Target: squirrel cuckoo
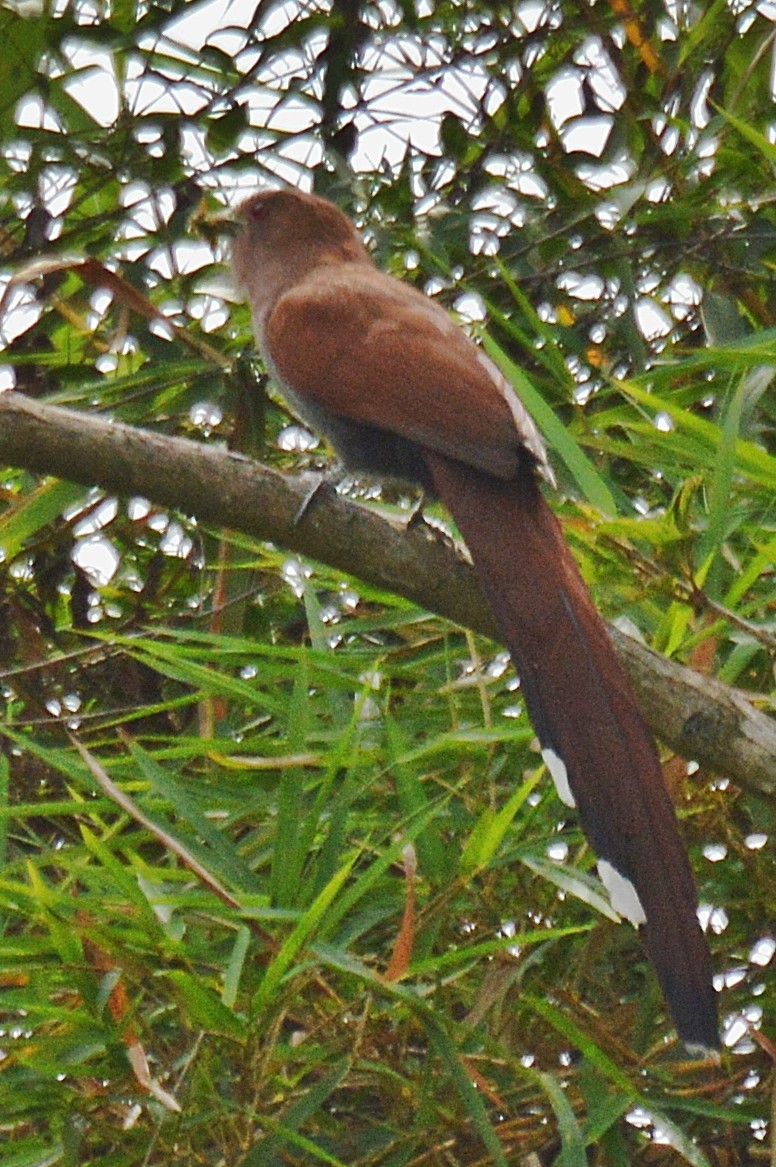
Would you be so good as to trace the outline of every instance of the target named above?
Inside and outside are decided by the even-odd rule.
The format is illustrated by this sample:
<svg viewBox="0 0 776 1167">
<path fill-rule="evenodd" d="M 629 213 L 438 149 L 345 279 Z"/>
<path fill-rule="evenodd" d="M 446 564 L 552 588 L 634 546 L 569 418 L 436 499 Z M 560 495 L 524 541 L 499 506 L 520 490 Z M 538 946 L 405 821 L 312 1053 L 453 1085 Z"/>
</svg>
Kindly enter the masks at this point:
<svg viewBox="0 0 776 1167">
<path fill-rule="evenodd" d="M 697 917 L 697 894 L 653 739 L 555 517 L 540 491 L 537 474 L 553 479 L 536 426 L 504 377 L 441 307 L 420 292 L 376 268 L 350 219 L 329 201 L 293 190 L 270 190 L 251 197 L 238 209 L 232 261 L 236 280 L 250 302 L 255 334 L 266 364 L 298 417 L 328 438 L 347 468 L 416 482 L 443 501 L 461 533 L 519 675 L 526 705 L 561 801 L 577 808 L 581 825 L 598 858 L 598 871 L 615 910 L 639 927 L 680 1038 L 696 1053 L 709 1053 L 720 1046 L 709 950 Z"/>
</svg>

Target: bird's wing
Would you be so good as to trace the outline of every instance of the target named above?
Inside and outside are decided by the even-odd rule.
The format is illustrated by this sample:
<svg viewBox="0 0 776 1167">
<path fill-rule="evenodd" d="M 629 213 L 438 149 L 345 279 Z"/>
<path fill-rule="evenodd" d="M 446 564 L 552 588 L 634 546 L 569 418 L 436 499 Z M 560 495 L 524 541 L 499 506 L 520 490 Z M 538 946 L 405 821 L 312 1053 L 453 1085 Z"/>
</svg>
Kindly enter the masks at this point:
<svg viewBox="0 0 776 1167">
<path fill-rule="evenodd" d="M 343 265 L 317 269 L 280 298 L 268 315 L 263 328 L 263 345 L 282 381 L 309 400 L 340 417 L 394 433 L 503 479 L 512 478 L 525 451 L 550 478 L 543 443 L 533 422 L 504 377 L 440 306 L 409 286 L 367 266 Z"/>
</svg>

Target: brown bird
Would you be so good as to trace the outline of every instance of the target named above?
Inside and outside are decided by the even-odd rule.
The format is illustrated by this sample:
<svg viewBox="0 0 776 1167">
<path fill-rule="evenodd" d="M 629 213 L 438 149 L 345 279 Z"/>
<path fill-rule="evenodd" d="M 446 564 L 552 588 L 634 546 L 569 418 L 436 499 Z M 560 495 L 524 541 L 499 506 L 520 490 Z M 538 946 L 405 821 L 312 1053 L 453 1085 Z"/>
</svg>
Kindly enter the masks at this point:
<svg viewBox="0 0 776 1167">
<path fill-rule="evenodd" d="M 562 802 L 577 808 L 583 830 L 598 856 L 598 871 L 615 909 L 640 929 L 679 1035 L 694 1052 L 709 1053 L 720 1046 L 709 949 L 697 918 L 697 894 L 652 736 L 555 517 L 540 491 L 537 473 L 553 481 L 543 444 L 535 425 L 505 378 L 441 307 L 410 286 L 377 270 L 351 221 L 334 204 L 313 195 L 277 189 L 252 196 L 238 210 L 232 262 L 237 282 L 249 298 L 257 343 L 288 402 L 305 422 L 328 438 L 347 468 L 416 482 L 443 501 L 460 530 L 519 675 L 526 705 Z"/>
</svg>

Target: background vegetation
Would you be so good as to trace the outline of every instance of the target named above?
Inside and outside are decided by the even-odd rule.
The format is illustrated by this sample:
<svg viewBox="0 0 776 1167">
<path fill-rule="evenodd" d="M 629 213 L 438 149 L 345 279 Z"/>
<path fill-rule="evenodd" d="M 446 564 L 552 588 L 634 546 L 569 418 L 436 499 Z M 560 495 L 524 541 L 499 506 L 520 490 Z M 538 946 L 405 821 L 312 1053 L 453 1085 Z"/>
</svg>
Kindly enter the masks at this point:
<svg viewBox="0 0 776 1167">
<path fill-rule="evenodd" d="M 115 497 L 13 467 L 2 472 L 0 624 L 3 712 L 0 769 L 0 1164 L 51 1164 L 408 1165 L 773 1163 L 776 870 L 774 806 L 766 788 L 665 756 L 710 928 L 727 1049 L 719 1067 L 684 1061 L 635 933 L 607 918 L 583 838 L 544 777 L 516 680 L 499 648 L 390 594 L 269 544 L 168 512 L 150 499 Z M 521 368 L 519 387 L 538 411 L 562 483 L 556 506 L 603 612 L 628 621 L 654 649 L 749 692 L 752 702 L 772 710 L 776 539 L 774 8 L 750 3 L 356 2 L 221 4 L 49 0 L 0 8 L 2 382 L 33 398 L 240 450 L 287 471 L 324 465 L 330 456 L 267 395 L 244 307 L 232 305 L 207 214 L 268 180 L 313 185 L 359 218 L 382 264 L 440 297 Z M 351 482 L 351 494 L 402 515 L 414 500 Z"/>
</svg>

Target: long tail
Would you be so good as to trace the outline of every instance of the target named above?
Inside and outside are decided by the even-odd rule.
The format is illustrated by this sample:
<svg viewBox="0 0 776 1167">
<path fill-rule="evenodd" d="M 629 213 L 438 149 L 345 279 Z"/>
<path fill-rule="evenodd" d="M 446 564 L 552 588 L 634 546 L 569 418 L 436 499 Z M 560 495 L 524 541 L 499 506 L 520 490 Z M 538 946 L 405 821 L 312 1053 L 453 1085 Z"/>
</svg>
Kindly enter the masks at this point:
<svg viewBox="0 0 776 1167">
<path fill-rule="evenodd" d="M 709 948 L 697 918 L 697 893 L 655 746 L 631 688 L 552 511 L 545 502 L 530 467 L 515 481 L 503 482 L 428 450 L 426 456 L 437 491 L 456 521 L 519 674 L 527 708 L 561 798 L 578 808 L 581 824 L 599 859 L 599 872 L 616 909 L 639 927 L 680 1038 L 689 1046 L 712 1051 L 720 1045 Z"/>
</svg>

